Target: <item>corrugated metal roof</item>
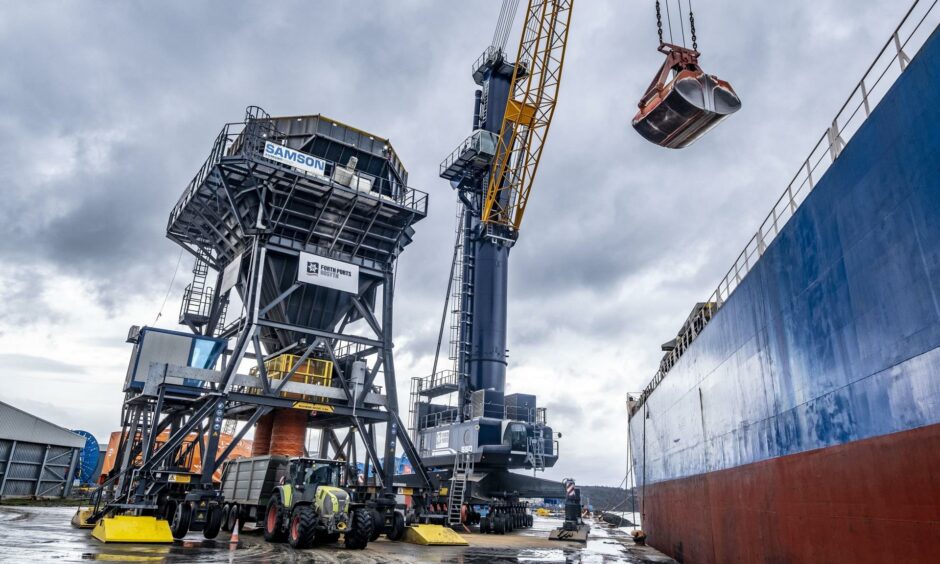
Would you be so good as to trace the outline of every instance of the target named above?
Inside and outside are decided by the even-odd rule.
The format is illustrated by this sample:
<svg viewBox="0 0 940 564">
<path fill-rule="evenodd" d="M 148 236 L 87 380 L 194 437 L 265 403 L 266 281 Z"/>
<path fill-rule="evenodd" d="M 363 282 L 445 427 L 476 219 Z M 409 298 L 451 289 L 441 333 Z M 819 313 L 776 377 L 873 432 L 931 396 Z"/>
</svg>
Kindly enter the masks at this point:
<svg viewBox="0 0 940 564">
<path fill-rule="evenodd" d="M 23 411 L 4 402 L 0 401 L 0 439 L 6 439 L 43 444 L 47 444 L 79 448 L 83 447 L 86 439 L 68 430 Z"/>
</svg>

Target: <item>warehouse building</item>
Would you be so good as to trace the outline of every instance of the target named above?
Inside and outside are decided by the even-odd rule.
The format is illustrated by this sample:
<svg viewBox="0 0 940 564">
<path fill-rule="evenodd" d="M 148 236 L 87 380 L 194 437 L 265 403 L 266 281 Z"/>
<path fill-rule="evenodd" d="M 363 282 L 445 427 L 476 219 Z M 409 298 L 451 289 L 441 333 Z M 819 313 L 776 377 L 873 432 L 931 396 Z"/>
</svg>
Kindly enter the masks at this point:
<svg viewBox="0 0 940 564">
<path fill-rule="evenodd" d="M 69 494 L 81 450 L 85 444 L 85 439 L 63 428 L 0 401 L 0 499 L 12 497 L 63 497 Z"/>
</svg>

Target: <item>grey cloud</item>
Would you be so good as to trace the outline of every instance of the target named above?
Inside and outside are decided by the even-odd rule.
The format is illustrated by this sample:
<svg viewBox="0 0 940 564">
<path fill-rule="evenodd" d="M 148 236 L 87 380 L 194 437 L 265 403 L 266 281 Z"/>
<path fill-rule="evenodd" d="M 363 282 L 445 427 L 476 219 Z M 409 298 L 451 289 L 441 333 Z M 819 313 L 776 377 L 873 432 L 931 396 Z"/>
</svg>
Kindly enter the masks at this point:
<svg viewBox="0 0 940 564">
<path fill-rule="evenodd" d="M 61 374 L 80 374 L 85 372 L 85 368 L 81 366 L 60 361 L 50 358 L 24 354 L 0 354 L 0 367 L 9 375 L 14 375 L 29 372 L 54 373 Z"/>
<path fill-rule="evenodd" d="M 41 274 L 54 271 L 71 283 L 93 288 L 100 303 L 112 313 L 132 299 L 160 304 L 180 251 L 163 237 L 168 211 L 208 153 L 213 138 L 223 123 L 240 119 L 245 106 L 257 103 L 273 114 L 322 113 L 390 138 L 410 172 L 410 184 L 430 193 L 430 216 L 416 226 L 416 240 L 399 261 L 395 325 L 410 366 L 399 361 L 400 389 L 407 389 L 406 377 L 430 368 L 452 247 L 454 193 L 437 175 L 437 165 L 468 133 L 474 85 L 468 71 L 489 40 L 500 5 L 490 0 L 451 2 L 433 0 L 201 3 L 179 1 L 160 3 L 5 3 L 0 13 L 0 139 L 0 170 L 5 171 L 0 210 L 0 254 L 6 286 L 0 289 L 0 335 L 30 324 L 61 322 L 41 298 L 49 288 Z M 897 3 L 820 1 L 775 3 L 722 0 L 695 6 L 704 69 L 731 81 L 744 99 L 744 109 L 688 150 L 667 152 L 642 141 L 629 127 L 635 104 L 659 64 L 652 7 L 622 0 L 582 0 L 576 5 L 559 107 L 511 267 L 510 370 L 546 353 L 565 329 L 646 366 L 633 375 L 599 375 L 624 390 L 642 388 L 658 362 L 657 348 L 684 320 L 691 306 L 713 290 L 902 15 Z M 666 273 L 656 291 L 614 302 L 617 291 L 652 273 Z M 165 311 L 172 310 L 189 275 L 185 259 Z M 570 458 L 564 468 L 585 469 L 601 483 L 605 475 L 593 465 Z M 578 413 L 560 418 L 579 442 Z M 55 327 L 65 334 L 81 334 L 81 327 Z"/>
</svg>

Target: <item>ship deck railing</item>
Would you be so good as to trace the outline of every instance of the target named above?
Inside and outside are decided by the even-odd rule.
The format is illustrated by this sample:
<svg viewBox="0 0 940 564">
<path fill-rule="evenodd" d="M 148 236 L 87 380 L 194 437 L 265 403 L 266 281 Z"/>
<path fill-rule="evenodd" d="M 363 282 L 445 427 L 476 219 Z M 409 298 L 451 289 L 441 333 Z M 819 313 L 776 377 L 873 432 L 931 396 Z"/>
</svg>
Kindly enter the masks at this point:
<svg viewBox="0 0 940 564">
<path fill-rule="evenodd" d="M 728 299 L 797 210 L 854 135 L 865 122 L 877 105 L 920 50 L 940 23 L 940 10 L 936 7 L 939 0 L 915 0 L 821 136 L 756 232 L 748 242 L 706 302 L 714 307 L 702 309 L 693 329 L 678 337 L 677 346 L 663 357 L 657 372 L 635 403 L 631 413 L 636 413 L 704 327 Z"/>
<path fill-rule="evenodd" d="M 309 173 L 294 167 L 263 157 L 262 150 L 266 141 L 277 142 L 278 137 L 277 132 L 263 127 L 254 128 L 246 127 L 252 122 L 234 122 L 225 124 L 216 138 L 208 157 L 192 179 L 171 212 L 168 223 L 168 228 L 172 226 L 189 203 L 207 180 L 214 168 L 226 159 L 235 159 L 252 161 L 269 167 L 283 169 L 293 174 L 311 179 L 335 189 L 352 193 L 365 194 L 426 216 L 428 204 L 428 194 L 420 190 L 357 170 L 354 175 L 365 182 L 358 180 L 353 186 L 337 181 L 337 172 L 346 172 L 346 164 L 336 162 L 314 155 L 318 159 L 325 162 L 330 170 L 329 175 L 323 176 Z M 369 182 L 370 190 L 366 191 L 356 188 Z"/>
</svg>

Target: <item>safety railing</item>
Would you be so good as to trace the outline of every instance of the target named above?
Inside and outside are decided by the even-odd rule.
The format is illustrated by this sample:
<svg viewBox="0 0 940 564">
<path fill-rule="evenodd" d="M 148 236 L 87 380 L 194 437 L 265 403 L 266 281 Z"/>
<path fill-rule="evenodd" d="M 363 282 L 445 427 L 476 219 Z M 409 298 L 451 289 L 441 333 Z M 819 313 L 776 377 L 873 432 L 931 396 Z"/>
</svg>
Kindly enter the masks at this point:
<svg viewBox="0 0 940 564">
<path fill-rule="evenodd" d="M 665 355 L 655 376 L 644 390 L 633 409 L 634 413 L 638 410 L 710 319 L 723 305 L 767 249 L 828 169 L 838 158 L 845 145 L 855 134 L 940 23 L 940 10 L 935 10 L 938 0 L 927 1 L 915 0 L 913 4 L 880 51 L 800 167 L 755 234 L 748 242 L 706 303 L 709 307 L 702 308 L 689 325 L 698 328 L 679 336 L 675 349 Z"/>
<path fill-rule="evenodd" d="M 470 161 L 477 159 L 481 168 L 490 162 L 495 154 L 498 135 L 482 129 L 477 129 L 469 136 L 450 154 L 439 164 L 439 175 L 444 176 L 447 171 L 456 164 L 460 167 L 465 167 Z"/>
<path fill-rule="evenodd" d="M 326 164 L 326 168 L 329 172 L 325 175 L 315 175 L 287 165 L 263 157 L 263 148 L 266 141 L 277 142 L 282 136 L 276 132 L 251 126 L 251 122 L 243 123 L 237 122 L 226 124 L 221 130 L 214 143 L 209 156 L 185 189 L 170 215 L 168 227 L 172 226 L 217 165 L 226 157 L 238 157 L 287 170 L 296 175 L 309 177 L 335 188 L 368 194 L 423 214 L 427 214 L 428 198 L 427 193 L 387 179 L 378 177 L 361 171 L 351 171 L 343 164 L 317 157 Z"/>
<path fill-rule="evenodd" d="M 415 378 L 415 393 L 419 394 L 447 386 L 459 386 L 459 375 L 453 370 L 443 370 L 423 378 Z"/>
</svg>

